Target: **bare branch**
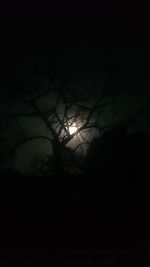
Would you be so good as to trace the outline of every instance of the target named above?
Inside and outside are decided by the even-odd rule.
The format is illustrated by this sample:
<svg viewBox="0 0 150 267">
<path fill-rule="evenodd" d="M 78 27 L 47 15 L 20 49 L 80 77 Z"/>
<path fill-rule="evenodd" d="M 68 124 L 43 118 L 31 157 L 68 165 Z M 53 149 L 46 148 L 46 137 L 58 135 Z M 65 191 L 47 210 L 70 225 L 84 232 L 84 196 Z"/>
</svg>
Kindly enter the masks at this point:
<svg viewBox="0 0 150 267">
<path fill-rule="evenodd" d="M 41 135 L 37 136 L 39 135 L 35 136 L 32 136 L 27 138 L 27 137 L 23 140 L 19 142 L 13 147 L 12 154 L 14 154 L 18 148 L 24 145 L 29 142 L 34 141 L 32 140 L 44 139 L 50 142 L 52 142 L 52 139 L 51 138 L 46 136 Z"/>
<path fill-rule="evenodd" d="M 90 109 L 91 108 L 86 106 L 76 103 L 74 105 L 81 109 L 89 111 Z"/>
<path fill-rule="evenodd" d="M 47 128 L 47 130 L 48 128 L 55 139 L 58 139 L 58 136 L 56 132 L 49 121 L 48 120 L 47 116 L 35 105 L 34 104 L 34 108 L 37 113 L 42 119 L 44 123 Z"/>
</svg>

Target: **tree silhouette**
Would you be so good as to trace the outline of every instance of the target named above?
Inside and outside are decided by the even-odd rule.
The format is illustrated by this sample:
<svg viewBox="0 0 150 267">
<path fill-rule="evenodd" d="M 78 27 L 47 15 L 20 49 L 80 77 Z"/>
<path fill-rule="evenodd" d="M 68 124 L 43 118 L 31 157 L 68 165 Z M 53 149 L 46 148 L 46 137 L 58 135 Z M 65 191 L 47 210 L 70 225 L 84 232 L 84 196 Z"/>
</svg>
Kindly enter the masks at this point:
<svg viewBox="0 0 150 267">
<path fill-rule="evenodd" d="M 47 79 L 36 76 L 23 83 L 22 88 L 20 85 L 13 90 L 13 93 L 9 92 L 4 92 L 2 102 L 7 103 L 1 114 L 1 124 L 7 124 L 6 128 L 8 131 L 8 137 L 10 137 L 10 130 L 16 127 L 19 134 L 12 146 L 11 155 L 13 156 L 20 147 L 35 140 L 45 140 L 51 144 L 53 152 L 53 158 L 54 172 L 61 174 L 64 168 L 64 157 L 72 157 L 73 153 L 80 150 L 83 154 L 84 150 L 84 146 L 86 146 L 90 143 L 89 132 L 96 130 L 101 131 L 103 127 L 97 119 L 96 114 L 98 114 L 114 100 L 115 93 L 110 92 L 110 86 L 107 82 L 102 89 L 100 89 L 93 85 L 88 88 L 79 77 L 65 80 L 55 80 Z M 24 127 L 23 121 L 33 121 L 38 118 L 41 126 L 44 130 L 43 134 L 34 133 L 34 135 L 27 132 Z M 68 145 L 73 139 L 74 143 L 69 151 Z"/>
<path fill-rule="evenodd" d="M 89 191 L 89 195 L 92 203 L 94 203 L 93 207 L 98 207 L 99 213 L 100 221 L 104 220 L 107 226 L 108 220 L 113 224 L 126 223 L 126 225 L 134 225 L 133 229 L 136 223 L 143 220 L 143 214 L 147 208 L 149 209 L 150 200 L 149 195 L 149 176 L 150 172 L 149 167 L 149 159 L 148 155 L 150 147 L 150 136 L 142 132 L 138 132 L 131 134 L 128 133 L 128 128 L 119 126 L 108 131 L 100 138 L 93 139 L 87 155 L 84 168 L 84 172 L 90 184 Z"/>
<path fill-rule="evenodd" d="M 7 130 L 7 139 L 14 139 L 9 149 L 11 151 L 10 156 L 13 157 L 20 147 L 30 143 L 35 140 L 44 140 L 51 145 L 53 153 L 53 157 L 45 160 L 50 166 L 53 161 L 53 169 L 54 173 L 61 174 L 63 173 L 65 164 L 69 165 L 69 161 L 64 164 L 65 158 L 71 158 L 74 163 L 80 162 L 76 161 L 74 156 L 77 151 L 80 151 L 80 155 L 87 149 L 95 133 L 102 135 L 105 130 L 111 128 L 113 125 L 105 125 L 103 121 L 103 114 L 104 110 L 109 108 L 112 103 L 115 102 L 120 93 L 118 89 L 116 89 L 111 78 L 111 75 L 104 85 L 100 87 L 83 81 L 82 77 L 76 74 L 72 76 L 71 75 L 66 78 L 62 77 L 54 79 L 53 76 L 49 77 L 37 74 L 31 76 L 20 84 L 15 84 L 13 92 L 4 90 L 1 100 L 3 107 L 0 118 L 2 127 Z M 38 131 L 33 134 L 25 129 L 24 125 L 29 123 L 32 124 L 37 118 L 41 129 L 42 129 L 42 133 L 38 134 Z M 17 129 L 17 135 L 11 133 L 13 128 Z M 36 164 L 34 160 L 34 165 Z"/>
<path fill-rule="evenodd" d="M 150 136 L 142 132 L 128 133 L 128 127 L 124 126 L 119 126 L 113 128 L 105 133 L 101 138 L 94 138 L 88 151 L 88 152 L 85 164 L 85 171 L 86 175 L 91 176 L 94 183 L 104 183 L 106 187 L 111 189 L 113 194 L 119 194 L 127 200 L 130 194 L 132 194 L 134 199 L 135 195 L 141 199 L 143 194 L 145 199 L 146 196 L 147 186 L 149 181 L 148 180 L 149 173 L 148 152 L 150 148 Z"/>
</svg>

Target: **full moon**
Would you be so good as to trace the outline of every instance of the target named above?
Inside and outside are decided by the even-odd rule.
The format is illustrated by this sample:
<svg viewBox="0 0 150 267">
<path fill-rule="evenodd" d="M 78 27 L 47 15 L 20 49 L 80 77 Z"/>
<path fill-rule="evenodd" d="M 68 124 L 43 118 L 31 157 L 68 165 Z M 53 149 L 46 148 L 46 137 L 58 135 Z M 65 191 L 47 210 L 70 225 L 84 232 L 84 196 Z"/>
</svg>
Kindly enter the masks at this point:
<svg viewBox="0 0 150 267">
<path fill-rule="evenodd" d="M 77 127 L 75 126 L 71 126 L 70 125 L 69 130 L 70 135 L 74 134 L 77 130 Z"/>
</svg>

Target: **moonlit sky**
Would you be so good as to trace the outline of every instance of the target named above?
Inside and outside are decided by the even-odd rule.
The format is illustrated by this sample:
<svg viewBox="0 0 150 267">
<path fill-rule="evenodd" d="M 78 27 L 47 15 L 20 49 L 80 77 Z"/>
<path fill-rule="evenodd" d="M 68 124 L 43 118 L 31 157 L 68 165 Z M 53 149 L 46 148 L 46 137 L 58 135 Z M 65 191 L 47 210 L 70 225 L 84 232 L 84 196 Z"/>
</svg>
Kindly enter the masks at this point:
<svg viewBox="0 0 150 267">
<path fill-rule="evenodd" d="M 34 77 L 34 73 L 40 73 L 42 81 L 43 88 L 47 81 L 47 77 L 53 72 L 56 81 L 61 75 L 67 79 L 71 77 L 72 73 L 79 72 L 86 86 L 83 90 L 86 96 L 85 88 L 89 88 L 96 84 L 97 88 L 101 88 L 104 84 L 108 77 L 112 76 L 114 85 L 122 90 L 122 95 L 119 104 L 110 106 L 104 113 L 102 117 L 102 123 L 106 123 L 110 121 L 114 122 L 126 116 L 132 112 L 139 106 L 144 104 L 149 105 L 150 93 L 149 94 L 150 82 L 149 75 L 150 69 L 149 36 L 148 32 L 144 32 L 141 23 L 139 31 L 138 24 L 134 25 L 129 22 L 126 27 L 119 28 L 120 20 L 113 24 L 112 21 L 110 0 L 105 4 L 101 4 L 101 10 L 90 6 L 88 1 L 80 1 L 79 7 L 75 0 L 70 16 L 63 16 L 67 10 L 62 6 L 62 16 L 57 16 L 60 11 L 55 7 L 54 12 L 50 11 L 56 17 L 49 16 L 45 17 L 37 16 L 33 20 L 33 16 L 16 17 L 16 22 L 12 16 L 11 24 L 7 17 L 3 18 L 3 29 L 1 37 L 2 42 L 0 67 L 1 73 L 0 88 L 9 92 L 17 88 L 21 89 L 25 84 L 29 77 Z M 23 147 L 14 163 L 19 169 L 24 170 L 27 168 L 27 162 L 33 153 L 49 153 L 51 149 L 47 145 L 46 141 L 30 143 L 27 147 Z M 43 123 L 38 119 L 33 119 L 26 121 L 21 122 L 29 133 L 45 133 L 45 129 Z M 149 132 L 150 109 L 148 107 L 138 120 L 138 128 L 144 123 L 144 131 Z M 12 140 L 16 137 L 15 126 L 13 125 L 9 128 L 8 137 Z M 130 73 L 129 78 L 118 79 L 121 69 Z M 100 13 L 100 21 L 92 19 L 91 15 L 94 12 L 98 13 L 97 19 Z M 0 108 L 1 112 L 5 112 L 8 107 L 3 103 Z M 53 102 L 48 99 L 43 99 L 45 105 L 49 105 Z M 88 132 L 85 135 L 92 139 L 93 133 Z M 73 148 L 75 142 L 75 138 L 71 145 Z M 79 14 L 76 16 L 77 9 Z M 97 116 L 99 120 L 99 114 Z"/>
</svg>

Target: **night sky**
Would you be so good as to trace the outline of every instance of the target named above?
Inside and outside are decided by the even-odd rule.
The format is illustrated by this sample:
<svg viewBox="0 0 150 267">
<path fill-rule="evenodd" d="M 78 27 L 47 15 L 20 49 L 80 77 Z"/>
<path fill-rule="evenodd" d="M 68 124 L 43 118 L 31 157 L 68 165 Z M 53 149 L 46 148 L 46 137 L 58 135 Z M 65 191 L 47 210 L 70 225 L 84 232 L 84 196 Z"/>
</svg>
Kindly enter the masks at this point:
<svg viewBox="0 0 150 267">
<path fill-rule="evenodd" d="M 132 8 L 130 5 L 130 10 L 125 6 L 118 12 L 115 5 L 110 1 L 106 1 L 99 5 L 95 3 L 92 4 L 88 1 L 80 0 L 82 1 L 57 1 L 49 6 L 40 5 L 36 5 L 34 9 L 26 7 L 26 5 L 21 7 L 13 5 L 8 8 L 4 7 L 4 12 L 1 18 L 1 89 L 2 98 L 5 90 L 11 95 L 12 99 L 17 90 L 21 91 L 29 77 L 34 79 L 35 75 L 42 75 L 47 78 L 47 76 L 59 81 L 61 75 L 70 80 L 77 72 L 83 81 L 88 83 L 92 82 L 101 87 L 108 80 L 112 83 L 114 87 L 121 91 L 122 95 L 120 99 L 120 104 L 112 107 L 105 112 L 104 121 L 110 120 L 115 121 L 119 118 L 126 116 L 139 106 L 144 104 L 147 107 L 141 116 L 138 126 L 149 132 L 149 88 L 150 84 L 149 75 L 150 66 L 149 65 L 149 34 L 147 28 L 147 15 L 143 21 L 142 14 L 146 9 L 145 5 L 143 8 L 136 6 L 137 10 L 133 20 Z M 41 126 L 35 121 L 26 124 L 32 132 L 32 124 L 37 131 Z M 12 132 L 16 125 L 12 125 L 7 134 L 9 138 L 16 134 Z M 1 110 L 2 113 L 9 109 L 7 104 L 1 103 Z M 45 145 L 40 143 L 40 147 L 45 151 Z M 86 96 L 86 89 L 82 89 Z M 26 156 L 29 152 L 24 152 Z M 93 93 L 91 89 L 91 97 Z M 144 125 L 141 126 L 144 120 Z M 139 11 L 141 12 L 138 16 Z"/>
</svg>

